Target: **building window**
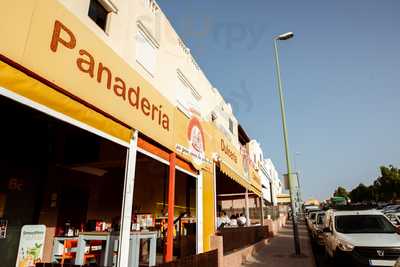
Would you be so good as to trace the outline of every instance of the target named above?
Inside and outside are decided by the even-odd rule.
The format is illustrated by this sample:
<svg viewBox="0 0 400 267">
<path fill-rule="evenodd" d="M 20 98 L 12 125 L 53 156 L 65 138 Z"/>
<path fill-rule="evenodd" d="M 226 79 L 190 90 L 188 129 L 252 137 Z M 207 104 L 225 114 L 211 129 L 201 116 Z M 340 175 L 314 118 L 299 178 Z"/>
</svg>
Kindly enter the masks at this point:
<svg viewBox="0 0 400 267">
<path fill-rule="evenodd" d="M 211 121 L 214 122 L 217 120 L 217 116 L 215 112 L 213 111 L 211 114 Z"/>
<path fill-rule="evenodd" d="M 234 129 L 233 124 L 233 123 L 232 119 L 229 118 L 229 129 L 232 134 L 234 134 L 233 127 Z"/>
<path fill-rule="evenodd" d="M 201 117 L 200 107 L 199 106 L 198 99 L 196 98 L 196 94 L 194 94 L 195 90 L 191 84 L 188 80 L 179 69 L 177 71 L 178 77 L 177 81 L 178 83 L 176 92 L 178 107 L 182 111 L 189 117 L 190 117 L 194 114 Z M 199 93 L 197 95 L 200 97 Z"/>
<path fill-rule="evenodd" d="M 105 31 L 106 31 L 107 23 L 107 19 L 109 12 L 98 0 L 91 0 L 90 3 L 89 10 L 88 14 L 91 19 L 101 28 Z"/>
<path fill-rule="evenodd" d="M 152 76 L 154 76 L 156 67 L 156 47 L 152 42 L 148 36 L 140 29 L 138 29 L 136 36 L 136 61 Z"/>
</svg>

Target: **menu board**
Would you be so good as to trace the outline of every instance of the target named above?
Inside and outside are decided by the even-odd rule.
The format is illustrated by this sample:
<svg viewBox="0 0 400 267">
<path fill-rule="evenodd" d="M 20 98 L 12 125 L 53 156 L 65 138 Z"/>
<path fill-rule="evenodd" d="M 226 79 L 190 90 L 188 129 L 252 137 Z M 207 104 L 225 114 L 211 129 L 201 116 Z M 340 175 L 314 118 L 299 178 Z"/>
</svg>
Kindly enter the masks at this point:
<svg viewBox="0 0 400 267">
<path fill-rule="evenodd" d="M 21 234 L 16 264 L 16 267 L 35 267 L 36 263 L 42 262 L 43 252 L 43 248 L 45 240 L 46 226 L 44 225 L 24 225 L 21 230 Z"/>
</svg>

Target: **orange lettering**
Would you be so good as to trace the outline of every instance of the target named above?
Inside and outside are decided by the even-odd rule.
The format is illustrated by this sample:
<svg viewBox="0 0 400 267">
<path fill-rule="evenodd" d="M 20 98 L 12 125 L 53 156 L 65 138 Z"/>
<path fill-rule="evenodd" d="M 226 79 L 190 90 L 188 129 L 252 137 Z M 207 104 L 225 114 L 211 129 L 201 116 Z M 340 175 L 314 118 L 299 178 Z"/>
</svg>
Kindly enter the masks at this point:
<svg viewBox="0 0 400 267">
<path fill-rule="evenodd" d="M 86 51 L 81 49 L 80 51 L 79 49 L 79 54 L 83 56 L 84 55 L 88 57 L 89 59 L 90 60 L 86 60 L 82 58 L 78 58 L 76 62 L 77 65 L 80 71 L 81 70 L 83 72 L 88 73 L 93 79 L 94 73 L 95 62 L 93 56 Z M 86 69 L 85 67 L 84 69 L 84 65 L 87 65 Z"/>
<path fill-rule="evenodd" d="M 142 111 L 146 116 L 150 115 L 150 103 L 147 99 L 147 98 L 144 97 L 141 101 L 141 105 Z"/>
<path fill-rule="evenodd" d="M 50 47 L 53 52 L 56 52 L 58 47 L 58 43 L 62 44 L 66 47 L 70 49 L 71 49 L 75 48 L 76 44 L 76 39 L 71 30 L 70 30 L 58 20 L 56 20 L 54 24 L 54 26 L 52 38 L 51 42 Z M 69 40 L 68 41 L 64 39 L 61 38 L 61 30 L 69 36 Z"/>
<path fill-rule="evenodd" d="M 120 78 L 119 77 L 115 77 L 115 83 L 113 87 L 114 88 L 114 92 L 117 96 L 121 96 L 125 101 L 126 87 L 125 82 Z M 118 85 L 117 83 L 118 82 L 122 85 Z"/>
<path fill-rule="evenodd" d="M 165 114 L 163 114 L 162 118 L 163 116 L 162 124 L 163 128 L 167 130 L 168 132 L 169 130 L 169 117 Z"/>
<path fill-rule="evenodd" d="M 128 95 L 128 99 L 130 104 L 137 109 L 139 108 L 139 103 L 140 91 L 140 87 L 137 87 L 137 90 L 133 89 L 134 88 L 129 88 Z M 132 93 L 135 97 L 133 101 L 132 97 Z"/>
<path fill-rule="evenodd" d="M 107 88 L 110 89 L 111 89 L 111 80 L 112 76 L 111 71 L 100 62 L 98 68 L 97 76 L 97 80 L 100 84 L 102 80 L 102 77 L 104 70 L 107 74 Z"/>
</svg>

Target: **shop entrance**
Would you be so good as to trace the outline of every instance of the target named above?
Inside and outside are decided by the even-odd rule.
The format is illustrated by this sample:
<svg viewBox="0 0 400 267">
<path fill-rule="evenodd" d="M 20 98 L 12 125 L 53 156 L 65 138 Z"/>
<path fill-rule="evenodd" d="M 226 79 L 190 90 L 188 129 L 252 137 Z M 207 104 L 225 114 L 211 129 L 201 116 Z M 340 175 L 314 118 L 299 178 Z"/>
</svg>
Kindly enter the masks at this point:
<svg viewBox="0 0 400 267">
<path fill-rule="evenodd" d="M 168 208 L 168 196 L 169 166 L 144 154 L 139 152 L 137 156 L 133 210 L 133 221 L 136 227 L 157 232 L 157 254 L 156 263 L 162 263 L 166 248 L 167 234 Z M 176 169 L 175 180 L 174 227 L 173 231 L 174 235 L 173 248 L 173 253 L 174 259 L 196 254 L 196 228 L 197 224 L 196 199 L 196 178 Z M 146 253 L 142 253 L 144 260 L 141 259 L 140 264 L 147 264 L 147 258 Z M 141 244 L 148 251 L 149 244 Z M 143 218 L 151 218 L 146 224 Z"/>
<path fill-rule="evenodd" d="M 100 266 L 115 266 L 116 262 L 120 226 L 127 151 L 126 147 L 67 123 L 0 95 L 0 112 L 2 119 L 3 129 L 0 133 L 0 257 L 3 267 L 15 267 L 18 252 L 22 255 L 18 260 L 24 264 L 34 264 L 35 261 L 80 264 L 92 264 Z M 156 263 L 162 263 L 165 250 L 168 210 L 168 180 L 169 168 L 168 163 L 142 151 L 137 153 L 131 229 L 131 237 L 129 257 L 130 261 L 137 256 L 140 264 L 149 264 L 152 247 L 148 239 L 140 239 L 139 246 L 131 240 L 142 235 L 154 234 L 156 238 Z M 175 176 L 174 231 L 173 253 L 174 259 L 196 254 L 196 241 L 199 242 L 198 229 L 198 181 L 195 175 L 177 169 Z M 18 251 L 22 230 L 25 225 L 45 225 L 45 241 L 37 243 L 39 250 L 43 249 L 43 255 L 36 257 L 38 249 L 26 248 Z"/>
<path fill-rule="evenodd" d="M 3 126 L 0 132 L 0 217 L 1 226 L 0 247 L 1 266 L 14 267 L 16 263 L 22 226 L 27 225 L 46 225 L 45 238 L 44 242 L 37 242 L 34 247 L 22 247 L 19 253 L 19 266 L 29 266 L 36 261 L 52 262 L 71 261 L 70 257 L 62 249 L 66 241 L 76 239 L 80 233 L 95 231 L 107 232 L 118 228 L 121 209 L 123 184 L 125 168 L 126 148 L 74 126 L 68 124 L 1 96 L 0 101 L 0 112 Z M 86 242 L 85 263 L 99 263 L 104 257 L 104 242 Z M 43 257 L 37 257 L 41 249 L 43 249 Z M 60 245 L 59 249 L 53 246 Z"/>
</svg>

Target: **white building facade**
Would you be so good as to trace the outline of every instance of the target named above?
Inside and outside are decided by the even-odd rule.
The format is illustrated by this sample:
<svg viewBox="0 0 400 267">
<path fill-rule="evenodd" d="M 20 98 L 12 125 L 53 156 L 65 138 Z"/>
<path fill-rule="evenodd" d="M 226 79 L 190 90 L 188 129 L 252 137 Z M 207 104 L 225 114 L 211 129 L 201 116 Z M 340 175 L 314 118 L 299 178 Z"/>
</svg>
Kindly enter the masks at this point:
<svg viewBox="0 0 400 267">
<path fill-rule="evenodd" d="M 207 121 L 213 121 L 231 142 L 239 148 L 238 137 L 238 122 L 233 113 L 231 105 L 225 101 L 219 92 L 209 81 L 191 54 L 190 50 L 178 35 L 165 15 L 154 0 L 58 0 L 63 4 L 132 67 L 137 71 L 147 80 L 164 96 L 180 110 L 188 116 L 194 113 Z M 96 10 L 95 14 L 91 14 L 92 10 Z"/>
<path fill-rule="evenodd" d="M 262 168 L 264 175 L 267 179 L 262 179 L 263 185 L 262 183 L 263 188 L 269 188 L 270 194 L 271 195 L 266 197 L 270 199 L 271 199 L 271 203 L 275 206 L 276 205 L 278 205 L 278 201 L 277 196 L 281 194 L 282 194 L 283 186 L 281 180 L 279 179 L 279 175 L 271 159 L 264 159 L 262 163 Z M 266 190 L 264 194 L 264 190 L 263 192 L 264 198 L 266 193 L 268 195 L 267 191 Z"/>
<path fill-rule="evenodd" d="M 248 146 L 249 156 L 259 174 L 261 178 L 262 187 L 262 191 L 264 200 L 273 205 L 277 205 L 277 196 L 282 193 L 282 184 L 279 178 L 278 173 L 271 159 L 264 159 L 263 151 L 260 144 L 256 140 L 252 140 L 246 145 Z"/>
</svg>

